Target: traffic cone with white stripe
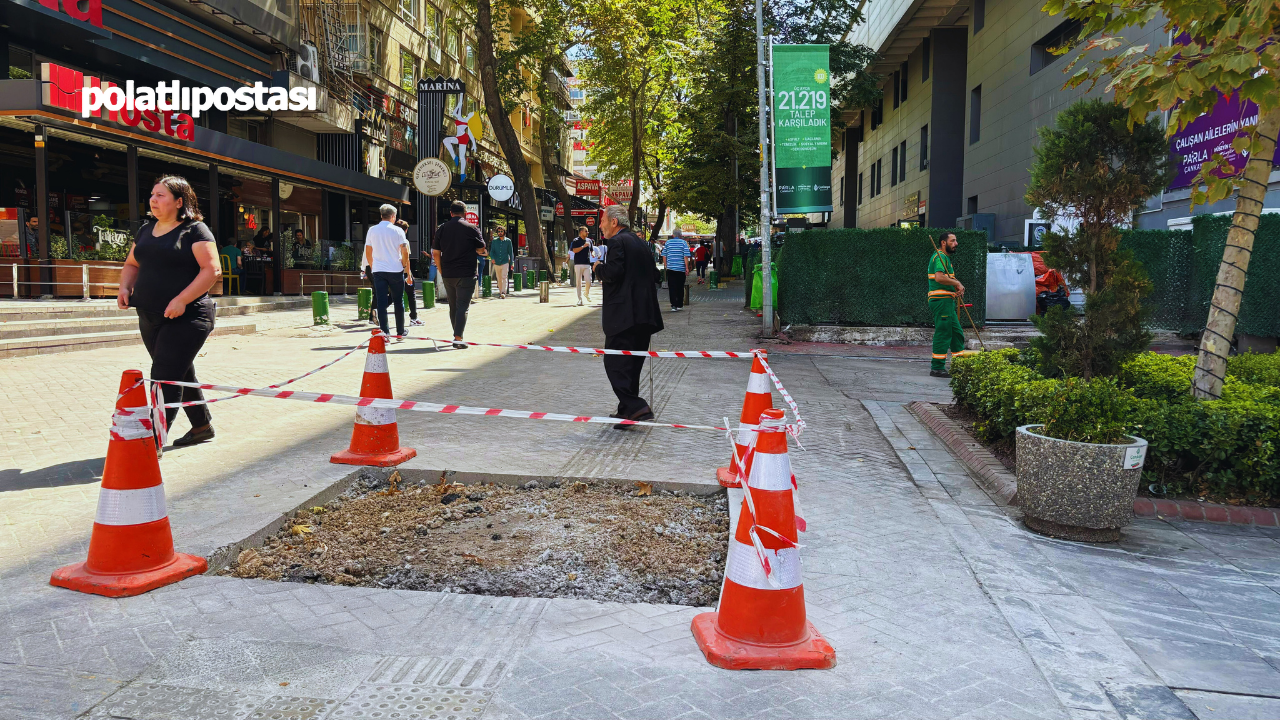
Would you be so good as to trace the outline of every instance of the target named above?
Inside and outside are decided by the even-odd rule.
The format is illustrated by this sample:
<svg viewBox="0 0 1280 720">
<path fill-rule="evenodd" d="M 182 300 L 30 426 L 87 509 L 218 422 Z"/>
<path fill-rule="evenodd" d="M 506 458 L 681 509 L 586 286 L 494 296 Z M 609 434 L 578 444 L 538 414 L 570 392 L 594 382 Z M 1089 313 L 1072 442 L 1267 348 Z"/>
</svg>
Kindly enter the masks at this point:
<svg viewBox="0 0 1280 720">
<path fill-rule="evenodd" d="M 359 405 L 357 411 L 351 443 L 349 449 L 331 455 L 331 463 L 386 467 L 400 464 L 416 456 L 416 449 L 400 447 L 395 410 Z M 365 369 L 360 393 L 361 397 L 389 399 L 393 398 L 385 346 L 385 337 L 380 330 L 374 330 L 367 353 Z"/>
<path fill-rule="evenodd" d="M 835 650 L 806 618 L 790 465 L 782 410 L 767 410 L 759 420 L 758 436 L 737 527 L 730 541 L 725 576 L 718 611 L 696 615 L 691 624 L 694 637 L 709 662 L 721 668 L 771 670 L 828 669 L 836 666 Z"/>
<path fill-rule="evenodd" d="M 105 463 L 96 515 L 86 561 L 56 569 L 50 580 L 51 585 L 109 597 L 121 597 L 137 595 L 208 570 L 206 558 L 180 553 L 175 554 L 150 414 L 147 410 L 147 395 L 140 370 L 128 370 L 123 373 Z"/>
<path fill-rule="evenodd" d="M 728 466 L 717 468 L 717 479 L 722 487 L 741 487 L 741 477 L 749 477 L 751 469 L 748 449 L 754 440 L 757 423 L 763 412 L 773 407 L 771 384 L 758 355 L 754 356 L 735 442 L 735 454 L 730 459 Z"/>
</svg>

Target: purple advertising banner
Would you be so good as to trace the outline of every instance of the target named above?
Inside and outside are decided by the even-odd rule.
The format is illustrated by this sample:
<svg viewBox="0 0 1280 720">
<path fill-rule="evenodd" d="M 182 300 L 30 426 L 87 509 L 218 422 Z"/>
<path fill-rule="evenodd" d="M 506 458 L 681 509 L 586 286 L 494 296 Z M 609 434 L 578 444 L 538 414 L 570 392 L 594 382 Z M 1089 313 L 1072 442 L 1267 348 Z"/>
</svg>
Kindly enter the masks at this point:
<svg viewBox="0 0 1280 720">
<path fill-rule="evenodd" d="M 1203 165 L 1215 154 L 1222 154 L 1235 174 L 1240 172 L 1246 164 L 1247 156 L 1238 153 L 1231 145 L 1236 137 L 1245 136 L 1258 121 L 1258 107 L 1253 101 L 1242 101 L 1234 95 L 1220 99 L 1211 111 L 1195 119 L 1170 139 L 1170 151 L 1180 157 L 1175 178 L 1170 185 L 1170 189 L 1190 186 Z M 1280 162 L 1280 148 L 1275 161 Z"/>
</svg>

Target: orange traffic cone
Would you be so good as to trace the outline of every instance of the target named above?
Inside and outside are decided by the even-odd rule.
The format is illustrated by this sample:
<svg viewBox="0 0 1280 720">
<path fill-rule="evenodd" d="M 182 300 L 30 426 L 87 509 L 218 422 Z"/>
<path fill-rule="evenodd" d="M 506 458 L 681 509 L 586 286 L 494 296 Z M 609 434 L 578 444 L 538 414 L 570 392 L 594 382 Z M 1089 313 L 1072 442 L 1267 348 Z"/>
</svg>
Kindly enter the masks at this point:
<svg viewBox="0 0 1280 720">
<path fill-rule="evenodd" d="M 86 561 L 56 569 L 50 580 L 51 585 L 111 597 L 138 595 L 208 570 L 204 557 L 175 553 L 150 416 L 139 410 L 147 405 L 147 395 L 140 370 L 128 370 L 123 373 L 106 457 L 97 510 Z"/>
<path fill-rule="evenodd" d="M 358 406 L 350 448 L 331 456 L 331 463 L 388 467 L 400 464 L 416 456 L 416 449 L 400 447 L 395 411 L 391 409 Z M 374 329 L 366 357 L 366 364 L 360 394 L 367 398 L 393 398 L 385 349 L 385 336 L 378 330 Z"/>
<path fill-rule="evenodd" d="M 773 407 L 771 390 L 772 385 L 758 356 L 754 356 L 735 443 L 735 457 L 731 457 L 728 467 L 717 468 L 717 479 L 723 487 L 741 487 L 741 477 L 749 477 L 751 468 L 748 450 L 754 440 L 757 423 L 763 412 Z"/>
<path fill-rule="evenodd" d="M 835 651 L 806 617 L 796 525 L 792 496 L 793 489 L 782 410 L 767 410 L 760 419 L 755 454 L 736 531 L 730 542 L 723 587 L 717 612 L 698 614 L 691 623 L 694 637 L 710 664 L 727 669 L 793 670 L 798 669 L 826 669 L 836 666 Z"/>
</svg>

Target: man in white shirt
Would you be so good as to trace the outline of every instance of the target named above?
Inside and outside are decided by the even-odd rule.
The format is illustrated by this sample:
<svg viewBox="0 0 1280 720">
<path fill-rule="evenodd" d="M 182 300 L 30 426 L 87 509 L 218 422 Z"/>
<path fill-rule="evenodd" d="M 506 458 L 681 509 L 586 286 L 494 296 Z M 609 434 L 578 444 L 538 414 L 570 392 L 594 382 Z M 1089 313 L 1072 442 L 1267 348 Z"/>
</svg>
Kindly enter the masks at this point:
<svg viewBox="0 0 1280 720">
<path fill-rule="evenodd" d="M 389 336 L 387 306 L 393 301 L 395 308 L 397 336 L 405 336 L 404 311 L 404 285 L 413 282 L 409 261 L 409 245 L 405 232 L 395 225 L 397 209 L 389 204 L 383 204 L 380 209 L 381 222 L 368 230 L 366 238 L 364 265 L 371 268 L 375 294 L 375 304 L 382 333 Z"/>
</svg>

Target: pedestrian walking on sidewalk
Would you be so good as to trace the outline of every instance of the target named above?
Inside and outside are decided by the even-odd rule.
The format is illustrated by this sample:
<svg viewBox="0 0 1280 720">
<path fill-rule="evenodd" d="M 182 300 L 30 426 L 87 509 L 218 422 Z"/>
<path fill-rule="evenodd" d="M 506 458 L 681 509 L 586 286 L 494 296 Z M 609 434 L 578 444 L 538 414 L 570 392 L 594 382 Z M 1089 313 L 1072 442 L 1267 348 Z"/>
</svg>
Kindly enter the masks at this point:
<svg viewBox="0 0 1280 720">
<path fill-rule="evenodd" d="M 134 308 L 138 316 L 141 338 L 152 360 L 150 378 L 197 383 L 193 362 L 214 327 L 217 306 L 207 291 L 222 279 L 215 239 L 203 220 L 193 188 L 183 177 L 167 176 L 155 181 L 149 202 L 154 221 L 140 229 L 121 272 L 117 300 L 119 309 Z M 207 404 L 198 404 L 184 408 L 192 429 L 172 444 L 181 447 L 211 440 L 215 436 Z M 201 389 L 165 384 L 161 387 L 165 403 L 204 401 Z M 167 423 L 171 428 L 179 409 L 166 408 Z"/>
<path fill-rule="evenodd" d="M 958 303 L 963 302 L 964 285 L 956 279 L 951 257 L 959 246 L 955 233 L 947 232 L 942 235 L 940 249 L 936 250 L 929 263 L 929 283 L 928 302 L 935 324 L 932 348 L 931 377 L 951 377 L 946 369 L 946 359 L 948 352 L 957 353 L 964 349 L 965 337 L 958 318 Z"/>
<path fill-rule="evenodd" d="M 657 297 L 656 279 L 658 272 L 647 245 L 628 228 L 629 221 L 624 206 L 615 205 L 605 208 L 601 222 L 601 232 L 607 240 L 606 260 L 595 264 L 603 289 L 602 329 L 605 333 L 605 349 L 648 351 L 652 335 L 664 328 Z M 617 410 L 611 417 L 641 421 L 655 418 L 648 402 L 639 395 L 639 385 L 645 356 L 605 355 L 603 362 L 607 377 L 619 401 Z"/>
<path fill-rule="evenodd" d="M 680 230 L 675 229 L 663 248 L 663 254 L 671 308 L 673 312 L 682 311 L 684 302 L 684 287 L 687 274 L 691 268 L 692 262 L 691 251 Z"/>
<path fill-rule="evenodd" d="M 710 255 L 709 250 L 705 243 L 700 242 L 694 250 L 694 258 L 698 279 L 698 284 L 704 284 Z"/>
<path fill-rule="evenodd" d="M 453 201 L 450 207 L 451 219 L 443 223 L 437 228 L 433 242 L 432 255 L 445 288 L 453 334 L 453 348 L 466 349 L 467 345 L 462 342 L 466 323 L 468 310 L 475 288 L 478 259 L 489 256 L 480 229 L 465 221 L 466 205 L 461 201 Z"/>
<path fill-rule="evenodd" d="M 584 288 L 585 290 L 585 302 L 590 303 L 591 278 L 593 271 L 593 264 L 591 258 L 592 247 L 586 227 L 579 227 L 577 235 L 571 242 L 570 250 L 573 255 L 573 274 L 579 306 L 584 305 Z"/>
<path fill-rule="evenodd" d="M 413 277 L 408 273 L 404 273 L 405 286 L 404 291 L 410 317 L 409 326 L 422 326 L 423 324 L 418 318 L 415 283 Z M 403 232 L 407 235 L 409 228 L 409 224 L 402 219 L 397 219 L 394 224 Z"/>
<path fill-rule="evenodd" d="M 381 222 L 369 229 L 366 235 L 364 256 L 366 266 L 370 267 L 374 288 L 375 301 L 380 329 L 384 335 L 389 335 L 388 305 L 394 305 L 397 336 L 405 336 L 404 303 L 404 290 L 406 283 L 413 283 L 409 260 L 409 243 L 403 230 L 395 224 L 398 209 L 388 203 L 380 207 Z"/>
<path fill-rule="evenodd" d="M 489 248 L 489 257 L 493 270 L 493 276 L 497 286 L 499 299 L 505 299 L 507 295 L 508 274 L 512 257 L 514 252 L 511 240 L 506 235 L 506 227 L 500 225 L 494 228 L 494 235 Z"/>
</svg>

